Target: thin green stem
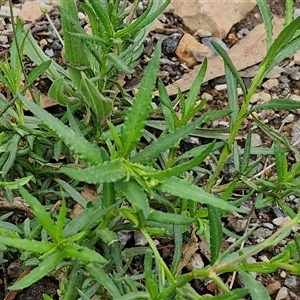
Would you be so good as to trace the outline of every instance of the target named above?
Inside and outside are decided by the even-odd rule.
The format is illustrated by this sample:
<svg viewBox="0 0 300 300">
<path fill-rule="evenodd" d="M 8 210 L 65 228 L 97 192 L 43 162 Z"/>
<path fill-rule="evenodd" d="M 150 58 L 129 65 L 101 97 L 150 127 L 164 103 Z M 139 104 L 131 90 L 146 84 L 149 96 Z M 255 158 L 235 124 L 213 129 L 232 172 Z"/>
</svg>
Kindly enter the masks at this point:
<svg viewBox="0 0 300 300">
<path fill-rule="evenodd" d="M 156 260 L 160 264 L 169 280 L 173 283 L 175 282 L 175 280 L 171 272 L 162 258 L 159 253 L 156 247 L 147 231 L 145 229 L 141 229 L 141 231 L 143 234 L 153 252 Z"/>
</svg>

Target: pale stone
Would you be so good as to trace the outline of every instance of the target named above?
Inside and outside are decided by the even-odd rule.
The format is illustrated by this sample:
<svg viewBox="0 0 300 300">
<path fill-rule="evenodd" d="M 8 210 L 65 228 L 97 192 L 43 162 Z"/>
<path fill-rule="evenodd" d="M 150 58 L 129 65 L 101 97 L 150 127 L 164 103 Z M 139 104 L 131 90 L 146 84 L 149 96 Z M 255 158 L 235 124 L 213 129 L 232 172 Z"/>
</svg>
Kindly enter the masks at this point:
<svg viewBox="0 0 300 300">
<path fill-rule="evenodd" d="M 213 55 L 212 50 L 197 41 L 192 35 L 188 34 L 184 34 L 179 43 L 175 52 L 176 55 L 180 61 L 184 63 L 190 68 L 203 61 L 204 57 L 212 57 Z"/>
<path fill-rule="evenodd" d="M 199 29 L 207 30 L 213 34 L 211 35 L 221 38 L 225 38 L 225 37 L 233 25 L 241 20 L 256 6 L 256 0 L 250 0 L 238 1 L 234 0 L 222 1 L 214 1 L 192 0 L 183 2 L 176 0 L 171 1 L 174 10 L 174 14 L 182 18 L 183 22 L 192 35 Z"/>
<path fill-rule="evenodd" d="M 0 17 L 3 18 L 10 18 L 10 10 L 9 6 L 1 6 L 0 11 Z M 20 15 L 21 11 L 19 8 L 14 8 L 13 6 L 13 15 L 16 16 Z"/>
<path fill-rule="evenodd" d="M 271 295 L 275 293 L 280 290 L 281 286 L 280 282 L 278 281 L 274 281 L 276 282 L 273 282 L 266 286 L 267 292 L 268 290 L 269 295 Z"/>
<path fill-rule="evenodd" d="M 43 18 L 44 14 L 41 10 L 40 6 L 42 2 L 38 1 L 28 1 L 23 4 L 21 14 L 20 12 L 20 16 L 25 22 L 39 21 Z M 50 6 L 43 3 L 43 7 L 46 7 L 48 12 L 50 12 L 53 8 Z"/>
<path fill-rule="evenodd" d="M 275 299 L 278 300 L 283 300 L 287 299 L 288 295 L 288 289 L 286 287 L 282 287 L 279 291 Z"/>
<path fill-rule="evenodd" d="M 297 50 L 294 54 L 294 58 L 293 56 L 294 60 L 294 63 L 298 65 L 300 65 L 300 50 Z"/>
</svg>

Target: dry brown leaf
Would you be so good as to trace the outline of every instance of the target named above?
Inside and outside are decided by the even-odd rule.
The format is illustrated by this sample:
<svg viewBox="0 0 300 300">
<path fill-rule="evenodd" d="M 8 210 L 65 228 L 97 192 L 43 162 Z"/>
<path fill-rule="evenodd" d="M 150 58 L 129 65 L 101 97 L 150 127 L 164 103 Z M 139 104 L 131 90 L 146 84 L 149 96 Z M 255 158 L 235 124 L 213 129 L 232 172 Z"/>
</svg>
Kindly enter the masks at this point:
<svg viewBox="0 0 300 300">
<path fill-rule="evenodd" d="M 238 71 L 254 65 L 260 63 L 266 55 L 266 36 L 263 23 L 255 27 L 245 38 L 235 45 L 227 52 L 233 63 Z M 189 90 L 192 84 L 199 72 L 201 66 L 196 66 L 192 71 L 185 75 L 180 79 L 172 84 L 167 86 L 166 88 L 169 95 L 176 95 L 179 87 L 182 92 Z M 208 59 L 208 65 L 206 75 L 203 82 L 206 82 L 210 80 L 221 76 L 225 74 L 224 69 L 224 64 L 223 59 L 219 56 Z M 283 26 L 282 25 L 283 20 L 274 16 L 273 23 L 274 38 L 276 38 L 282 30 Z"/>
</svg>

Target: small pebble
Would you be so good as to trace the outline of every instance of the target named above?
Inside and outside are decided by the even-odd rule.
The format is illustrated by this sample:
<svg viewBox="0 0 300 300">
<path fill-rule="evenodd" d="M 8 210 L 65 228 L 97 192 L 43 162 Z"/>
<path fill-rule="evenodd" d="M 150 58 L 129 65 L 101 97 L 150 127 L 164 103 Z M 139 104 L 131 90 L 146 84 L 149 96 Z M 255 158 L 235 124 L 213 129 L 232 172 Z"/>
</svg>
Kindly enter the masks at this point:
<svg viewBox="0 0 300 300">
<path fill-rule="evenodd" d="M 266 286 L 267 292 L 268 290 L 269 295 L 272 295 L 279 291 L 281 287 L 281 285 L 279 281 L 275 281 L 271 283 Z"/>
<path fill-rule="evenodd" d="M 227 84 L 219 84 L 221 85 L 217 85 L 213 88 L 218 91 L 223 91 L 227 90 Z"/>
<path fill-rule="evenodd" d="M 46 49 L 45 52 L 46 55 L 50 57 L 53 57 L 54 56 L 54 52 L 53 49 Z"/>
<path fill-rule="evenodd" d="M 273 232 L 270 230 L 266 228 L 261 227 L 256 230 L 255 230 L 253 234 L 253 239 L 254 237 L 257 241 L 258 239 L 262 241 L 272 235 Z"/>
<path fill-rule="evenodd" d="M 258 147 L 262 145 L 262 141 L 260 135 L 259 135 L 255 133 L 252 134 L 251 143 L 251 147 Z"/>
<path fill-rule="evenodd" d="M 277 87 L 278 87 L 279 83 L 279 80 L 276 78 L 272 79 L 269 79 L 262 84 L 263 87 L 267 90 L 271 90 Z"/>
<path fill-rule="evenodd" d="M 52 43 L 51 48 L 56 51 L 59 50 L 63 49 L 62 48 L 62 45 L 59 43 L 55 41 L 55 42 Z"/>
<path fill-rule="evenodd" d="M 201 99 L 206 99 L 208 101 L 212 101 L 213 100 L 213 96 L 210 94 L 205 92 L 201 95 Z"/>
<path fill-rule="evenodd" d="M 288 295 L 288 289 L 286 287 L 282 287 L 278 292 L 278 294 L 276 296 L 275 300 L 283 300 L 287 299 Z"/>
<path fill-rule="evenodd" d="M 286 280 L 285 278 L 284 284 L 285 286 L 291 288 L 289 287 L 294 287 L 298 285 L 298 281 L 296 277 L 295 276 L 292 276 L 288 277 Z"/>
<path fill-rule="evenodd" d="M 194 35 L 201 38 L 207 37 L 211 37 L 212 33 L 211 35 L 211 32 L 208 31 L 203 29 L 199 29 L 199 31 L 198 29 Z"/>
<path fill-rule="evenodd" d="M 143 234 L 139 231 L 135 231 L 134 233 L 135 245 L 138 246 L 144 246 L 148 243 Z"/>
<path fill-rule="evenodd" d="M 271 230 L 275 229 L 274 228 L 274 225 L 271 223 L 264 223 L 263 226 Z"/>
<path fill-rule="evenodd" d="M 281 279 L 282 278 L 286 278 L 287 274 L 285 271 L 281 271 L 280 274 Z"/>
<path fill-rule="evenodd" d="M 182 34 L 178 33 L 174 33 L 163 40 L 162 45 L 162 53 L 167 56 L 174 55 L 174 54 L 176 50 L 180 40 L 182 36 Z"/>
</svg>

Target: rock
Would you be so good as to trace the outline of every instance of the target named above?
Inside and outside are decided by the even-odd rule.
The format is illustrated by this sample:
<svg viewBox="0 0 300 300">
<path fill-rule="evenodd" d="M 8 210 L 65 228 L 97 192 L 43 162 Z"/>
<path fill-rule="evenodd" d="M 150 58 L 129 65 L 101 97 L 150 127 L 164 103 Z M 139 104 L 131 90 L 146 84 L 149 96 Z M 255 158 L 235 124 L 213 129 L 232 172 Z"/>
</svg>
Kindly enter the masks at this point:
<svg viewBox="0 0 300 300">
<path fill-rule="evenodd" d="M 297 50 L 294 54 L 294 55 L 293 59 L 295 64 L 300 65 L 300 50 Z"/>
<path fill-rule="evenodd" d="M 271 95 L 267 92 L 260 92 L 259 94 L 259 98 L 258 103 L 261 104 L 265 103 L 271 100 Z"/>
<path fill-rule="evenodd" d="M 298 121 L 294 123 L 292 129 L 291 134 L 291 138 L 290 142 L 292 146 L 299 150 L 300 150 L 300 122 L 298 119 Z"/>
<path fill-rule="evenodd" d="M 50 57 L 53 57 L 54 56 L 54 52 L 53 49 L 46 49 L 45 52 L 46 55 Z"/>
<path fill-rule="evenodd" d="M 196 269 L 200 269 L 204 268 L 204 263 L 200 254 L 198 253 L 194 253 L 191 258 L 189 262 L 188 262 L 186 266 L 187 270 L 191 271 Z"/>
<path fill-rule="evenodd" d="M 198 42 L 192 35 L 185 33 L 187 34 L 184 34 L 179 43 L 175 52 L 176 55 L 179 60 L 187 65 L 187 67 L 191 68 L 200 62 L 202 62 L 205 57 L 211 57 L 213 56 L 213 52 L 207 47 Z"/>
<path fill-rule="evenodd" d="M 205 92 L 201 95 L 201 99 L 207 99 L 205 100 L 209 101 L 213 100 L 213 96 L 210 94 L 206 92 Z"/>
<path fill-rule="evenodd" d="M 143 234 L 139 231 L 135 231 L 134 234 L 135 245 L 138 246 L 144 246 L 148 243 Z"/>
<path fill-rule="evenodd" d="M 221 85 L 217 85 L 213 88 L 218 91 L 223 91 L 227 90 L 227 84 L 219 84 Z"/>
<path fill-rule="evenodd" d="M 254 133 L 252 134 L 251 143 L 251 147 L 258 147 L 262 145 L 262 141 L 260 136 L 258 134 Z"/>
<path fill-rule="evenodd" d="M 292 276 L 288 277 L 286 280 L 285 278 L 284 285 L 287 287 L 291 289 L 292 288 L 298 287 L 299 286 L 299 282 L 297 278 L 298 277 Z"/>
<path fill-rule="evenodd" d="M 273 219 L 272 223 L 273 221 L 273 225 L 274 224 L 280 228 L 287 224 L 287 223 L 291 221 L 291 218 L 288 216 L 284 217 L 278 217 L 274 219 Z"/>
<path fill-rule="evenodd" d="M 279 281 L 274 281 L 276 282 L 273 282 L 267 285 L 266 288 L 270 296 L 271 295 L 275 293 L 280 290 L 281 286 L 281 285 Z"/>
<path fill-rule="evenodd" d="M 175 52 L 179 43 L 180 39 L 182 38 L 182 34 L 178 33 L 174 33 L 166 38 L 162 41 L 162 53 L 167 56 L 174 55 Z"/>
<path fill-rule="evenodd" d="M 277 66 L 275 66 L 266 76 L 266 78 L 270 79 L 274 78 L 278 78 L 282 75 L 281 74 L 284 70 L 284 68 Z"/>
<path fill-rule="evenodd" d="M 21 14 L 20 12 L 20 16 L 25 22 L 39 21 L 43 18 L 44 14 L 41 10 L 40 7 L 40 3 L 42 2 L 36 1 L 28 1 L 23 4 Z M 53 9 L 52 6 L 46 5 L 44 4 L 45 8 L 46 7 L 48 12 L 49 12 Z"/>
<path fill-rule="evenodd" d="M 288 299 L 288 289 L 286 287 L 282 287 L 279 291 L 277 295 L 276 296 L 275 300 L 284 300 Z"/>
<path fill-rule="evenodd" d="M 277 87 L 278 87 L 279 83 L 279 80 L 275 78 L 273 79 L 269 79 L 262 84 L 263 87 L 267 90 L 271 90 Z"/>
<path fill-rule="evenodd" d="M 200 28 L 211 32 L 213 36 L 216 36 L 220 38 L 225 38 L 227 34 L 233 25 L 243 19 L 256 5 L 256 1 L 252 0 L 245 0 L 241 2 L 233 1 L 204 1 L 200 0 L 186 1 L 184 2 L 176 0 L 172 0 L 171 3 L 174 10 L 174 14 L 180 17 L 187 29 L 193 34 Z"/>
<path fill-rule="evenodd" d="M 254 239 L 262 241 L 272 235 L 273 232 L 270 230 L 266 228 L 260 227 L 253 233 L 253 237 Z"/>
<path fill-rule="evenodd" d="M 59 43 L 55 41 L 55 42 L 52 43 L 51 48 L 56 51 L 59 50 L 63 49 L 62 48 L 62 45 Z"/>
<path fill-rule="evenodd" d="M 9 43 L 8 42 L 8 37 L 4 35 L 0 35 L 0 43 L 1 45 Z"/>
<path fill-rule="evenodd" d="M 159 31 L 164 29 L 164 26 L 162 22 L 157 19 L 153 24 L 152 29 L 151 27 L 151 31 Z"/>
<path fill-rule="evenodd" d="M 0 17 L 5 18 L 10 18 L 10 10 L 9 6 L 3 6 L 5 5 L 1 6 L 0 13 Z M 13 6 L 13 15 L 15 16 L 19 16 L 21 12 L 22 11 L 18 8 L 14 8 Z"/>
<path fill-rule="evenodd" d="M 194 36 L 196 36 L 200 38 L 208 37 L 212 37 L 210 36 L 212 35 L 210 31 L 202 29 L 198 29 L 195 33 Z"/>
</svg>

